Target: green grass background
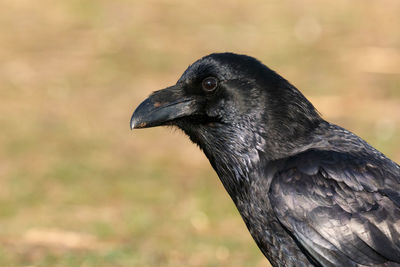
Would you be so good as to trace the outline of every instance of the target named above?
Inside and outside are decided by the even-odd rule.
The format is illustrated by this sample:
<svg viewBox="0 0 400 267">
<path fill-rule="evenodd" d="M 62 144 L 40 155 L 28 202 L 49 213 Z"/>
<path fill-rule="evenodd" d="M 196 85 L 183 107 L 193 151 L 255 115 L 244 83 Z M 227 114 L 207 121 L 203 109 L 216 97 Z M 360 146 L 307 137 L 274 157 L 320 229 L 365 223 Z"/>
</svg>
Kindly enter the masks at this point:
<svg viewBox="0 0 400 267">
<path fill-rule="evenodd" d="M 400 161 L 400 11 L 400 2 L 396 0 L 339 0 L 335 1 L 299 0 L 286 1 L 270 0 L 229 1 L 125 0 L 112 1 L 98 0 L 1 0 L 0 8 L 0 266 L 269 266 L 254 243 L 234 206 L 202 153 L 180 132 L 165 128 L 129 131 L 129 119 L 134 109 L 150 92 L 173 84 L 190 63 L 211 52 L 231 51 L 255 56 L 295 84 L 316 106 L 324 117 L 355 132 L 396 161 Z"/>
</svg>

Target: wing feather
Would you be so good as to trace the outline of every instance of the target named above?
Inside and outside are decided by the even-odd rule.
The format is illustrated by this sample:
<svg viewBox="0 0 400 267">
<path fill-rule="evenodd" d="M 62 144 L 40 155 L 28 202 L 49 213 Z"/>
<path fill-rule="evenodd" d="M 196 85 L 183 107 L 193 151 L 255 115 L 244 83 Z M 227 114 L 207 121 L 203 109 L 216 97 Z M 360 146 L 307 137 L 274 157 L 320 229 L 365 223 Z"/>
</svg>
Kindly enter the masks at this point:
<svg viewBox="0 0 400 267">
<path fill-rule="evenodd" d="M 400 205 L 398 204 L 400 188 L 398 167 L 392 162 L 381 158 L 377 159 L 364 158 L 345 153 L 313 151 L 308 151 L 286 161 L 281 171 L 276 174 L 271 184 L 269 196 L 276 215 L 281 223 L 314 258 L 324 266 L 400 266 Z"/>
</svg>

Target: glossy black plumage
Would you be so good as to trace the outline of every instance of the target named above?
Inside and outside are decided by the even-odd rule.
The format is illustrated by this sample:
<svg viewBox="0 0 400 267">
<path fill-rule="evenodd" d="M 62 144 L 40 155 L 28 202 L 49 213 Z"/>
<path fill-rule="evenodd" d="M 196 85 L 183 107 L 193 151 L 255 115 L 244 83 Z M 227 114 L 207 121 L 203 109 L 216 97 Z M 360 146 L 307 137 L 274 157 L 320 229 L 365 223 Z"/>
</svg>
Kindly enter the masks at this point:
<svg viewBox="0 0 400 267">
<path fill-rule="evenodd" d="M 400 167 L 357 136 L 344 129 L 324 121 L 310 103 L 293 85 L 252 57 L 227 53 L 210 55 L 199 60 L 189 67 L 175 85 L 154 93 L 137 108 L 131 119 L 131 128 L 143 128 L 162 125 L 173 125 L 179 127 L 203 150 L 237 207 L 249 230 L 261 250 L 274 266 L 400 266 Z M 214 89 L 214 81 L 205 88 L 203 82 L 208 77 L 217 78 L 218 86 Z"/>
</svg>

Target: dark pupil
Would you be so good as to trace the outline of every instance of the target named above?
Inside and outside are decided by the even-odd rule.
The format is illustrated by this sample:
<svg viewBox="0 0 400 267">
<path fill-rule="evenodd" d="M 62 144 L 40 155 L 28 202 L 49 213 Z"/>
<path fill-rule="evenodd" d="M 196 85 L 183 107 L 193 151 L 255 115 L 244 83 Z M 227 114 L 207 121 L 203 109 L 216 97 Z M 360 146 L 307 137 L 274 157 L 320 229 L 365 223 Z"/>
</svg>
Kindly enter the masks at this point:
<svg viewBox="0 0 400 267">
<path fill-rule="evenodd" d="M 206 78 L 203 82 L 203 86 L 205 90 L 214 90 L 216 88 L 217 84 L 217 82 L 215 78 Z"/>
</svg>

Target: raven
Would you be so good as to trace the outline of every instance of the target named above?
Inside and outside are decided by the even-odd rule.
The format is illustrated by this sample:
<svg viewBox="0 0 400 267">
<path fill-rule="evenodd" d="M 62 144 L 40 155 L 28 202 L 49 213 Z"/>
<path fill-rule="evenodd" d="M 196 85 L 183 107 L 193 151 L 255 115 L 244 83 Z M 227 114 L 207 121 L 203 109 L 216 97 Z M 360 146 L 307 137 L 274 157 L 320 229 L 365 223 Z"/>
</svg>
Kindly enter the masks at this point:
<svg viewBox="0 0 400 267">
<path fill-rule="evenodd" d="M 400 266 L 400 167 L 359 137 L 345 129 L 324 120 L 302 93 L 282 77 L 253 57 L 229 53 L 216 53 L 204 57 L 189 66 L 175 85 L 153 93 L 136 108 L 131 119 L 131 128 L 144 128 L 165 125 L 176 126 L 184 131 L 204 152 L 236 206 L 256 243 L 273 266 Z"/>
</svg>

